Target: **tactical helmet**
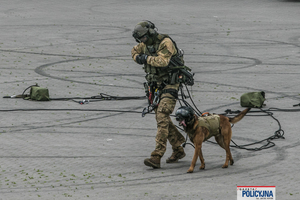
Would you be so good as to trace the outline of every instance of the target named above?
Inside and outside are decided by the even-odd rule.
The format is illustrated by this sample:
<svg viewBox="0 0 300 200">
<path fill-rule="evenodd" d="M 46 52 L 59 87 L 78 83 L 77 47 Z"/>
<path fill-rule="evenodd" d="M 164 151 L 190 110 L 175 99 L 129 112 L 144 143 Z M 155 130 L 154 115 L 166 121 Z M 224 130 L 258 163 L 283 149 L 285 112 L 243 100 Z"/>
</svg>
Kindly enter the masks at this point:
<svg viewBox="0 0 300 200">
<path fill-rule="evenodd" d="M 149 38 L 154 34 L 157 32 L 154 29 L 156 28 L 154 24 L 152 22 L 148 21 L 141 21 L 143 22 L 139 22 L 135 27 L 133 33 L 132 31 L 132 35 L 138 43 L 143 42 L 146 43 Z M 145 35 L 147 37 L 142 41 L 141 40 Z"/>
<path fill-rule="evenodd" d="M 186 123 L 187 121 L 187 123 L 191 121 L 194 117 L 195 112 L 194 111 L 191 107 L 181 106 L 183 107 L 178 108 L 176 112 L 175 113 L 176 121 L 180 121 L 185 120 Z"/>
</svg>

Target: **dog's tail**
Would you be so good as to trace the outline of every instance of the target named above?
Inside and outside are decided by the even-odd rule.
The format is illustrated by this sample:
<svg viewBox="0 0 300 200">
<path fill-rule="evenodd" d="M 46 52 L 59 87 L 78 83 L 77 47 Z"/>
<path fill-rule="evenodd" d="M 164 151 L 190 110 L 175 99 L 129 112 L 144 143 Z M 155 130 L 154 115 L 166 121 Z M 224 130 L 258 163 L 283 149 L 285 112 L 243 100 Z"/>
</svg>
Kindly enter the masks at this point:
<svg viewBox="0 0 300 200">
<path fill-rule="evenodd" d="M 229 118 L 229 122 L 233 124 L 237 123 L 238 122 L 249 112 L 251 108 L 248 108 L 246 109 L 241 112 L 236 116 L 232 118 Z"/>
</svg>

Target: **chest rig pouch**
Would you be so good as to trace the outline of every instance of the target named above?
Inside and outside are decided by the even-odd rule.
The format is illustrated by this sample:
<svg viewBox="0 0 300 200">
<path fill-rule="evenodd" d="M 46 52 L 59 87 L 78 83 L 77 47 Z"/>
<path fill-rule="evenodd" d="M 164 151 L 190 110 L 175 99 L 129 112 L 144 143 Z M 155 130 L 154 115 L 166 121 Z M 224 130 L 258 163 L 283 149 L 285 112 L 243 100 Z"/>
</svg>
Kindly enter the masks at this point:
<svg viewBox="0 0 300 200">
<path fill-rule="evenodd" d="M 167 69 L 167 67 L 155 67 L 148 64 L 144 64 L 144 69 L 147 75 L 145 77 L 148 83 L 154 82 L 163 83 L 161 82 L 169 83 L 169 73 Z M 151 56 L 157 56 L 157 51 L 161 42 L 166 36 L 164 35 L 159 34 L 157 37 L 157 39 L 153 45 L 149 46 L 145 46 L 144 53 Z"/>
</svg>

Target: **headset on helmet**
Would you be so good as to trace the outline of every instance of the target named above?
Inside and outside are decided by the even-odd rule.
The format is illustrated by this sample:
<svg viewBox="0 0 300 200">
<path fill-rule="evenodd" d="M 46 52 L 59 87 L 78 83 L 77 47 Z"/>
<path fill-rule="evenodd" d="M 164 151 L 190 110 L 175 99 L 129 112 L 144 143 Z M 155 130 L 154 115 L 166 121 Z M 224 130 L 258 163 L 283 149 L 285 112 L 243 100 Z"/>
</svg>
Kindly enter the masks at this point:
<svg viewBox="0 0 300 200">
<path fill-rule="evenodd" d="M 148 28 L 149 28 L 149 33 L 151 31 L 155 31 L 156 33 L 155 29 L 157 29 L 155 25 L 155 24 L 148 20 L 144 20 L 149 23 L 148 24 L 148 25 L 145 26 Z"/>
</svg>

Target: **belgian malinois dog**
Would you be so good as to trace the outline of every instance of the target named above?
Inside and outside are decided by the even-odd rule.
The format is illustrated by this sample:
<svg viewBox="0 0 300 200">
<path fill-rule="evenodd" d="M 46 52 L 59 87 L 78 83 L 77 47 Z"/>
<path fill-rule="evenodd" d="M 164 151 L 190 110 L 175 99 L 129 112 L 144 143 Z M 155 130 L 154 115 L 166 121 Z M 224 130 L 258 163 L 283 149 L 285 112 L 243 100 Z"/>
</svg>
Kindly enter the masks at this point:
<svg viewBox="0 0 300 200">
<path fill-rule="evenodd" d="M 192 108 L 183 106 L 178 109 L 175 114 L 176 116 L 176 120 L 179 121 L 179 125 L 184 127 L 185 132 L 188 134 L 195 147 L 194 155 L 192 160 L 191 165 L 187 172 L 191 174 L 194 170 L 195 165 L 199 156 L 201 163 L 200 169 L 205 169 L 205 164 L 202 152 L 202 143 L 214 135 L 216 141 L 226 152 L 226 158 L 225 163 L 221 168 L 227 168 L 230 160 L 230 165 L 233 165 L 234 161 L 231 154 L 230 148 L 230 144 L 232 133 L 231 124 L 234 124 L 240 121 L 248 112 L 252 108 L 248 108 L 239 113 L 238 115 L 232 118 L 221 115 L 209 115 L 204 117 L 195 115 Z"/>
</svg>

